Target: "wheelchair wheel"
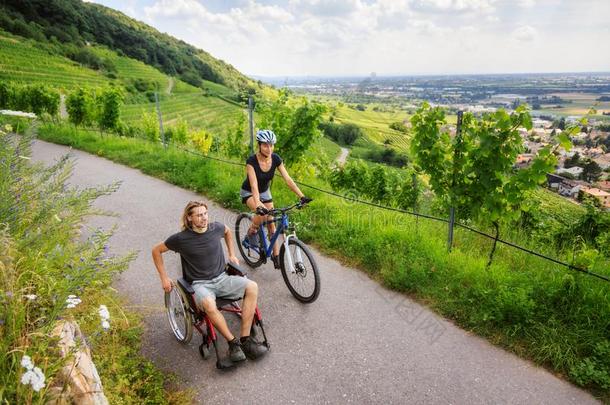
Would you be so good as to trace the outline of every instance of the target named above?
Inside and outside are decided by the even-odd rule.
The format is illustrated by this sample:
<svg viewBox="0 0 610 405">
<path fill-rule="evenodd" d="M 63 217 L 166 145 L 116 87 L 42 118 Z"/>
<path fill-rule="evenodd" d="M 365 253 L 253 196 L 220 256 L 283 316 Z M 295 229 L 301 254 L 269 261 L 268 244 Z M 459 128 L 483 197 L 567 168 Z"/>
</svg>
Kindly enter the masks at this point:
<svg viewBox="0 0 610 405">
<path fill-rule="evenodd" d="M 165 305 L 169 324 L 176 339 L 182 343 L 187 343 L 191 340 L 193 331 L 193 316 L 190 310 L 187 297 L 183 290 L 177 285 L 172 282 L 172 288 L 170 292 L 165 294 Z"/>
<path fill-rule="evenodd" d="M 283 278 L 289 290 L 296 299 L 304 303 L 309 303 L 313 302 L 318 298 L 320 291 L 320 278 L 318 268 L 312 254 L 307 246 L 301 241 L 295 238 L 290 238 L 288 244 L 288 252 L 283 244 L 280 253 L 280 266 Z M 290 256 L 293 268 L 289 268 L 288 254 Z"/>
<path fill-rule="evenodd" d="M 242 213 L 237 217 L 235 228 L 235 232 L 236 242 L 241 255 L 244 260 L 250 267 L 255 268 L 260 266 L 265 260 L 263 249 L 263 244 L 260 238 L 260 233 L 256 233 L 257 246 L 251 246 L 247 239 L 248 231 L 252 223 L 252 219 L 253 215 L 249 213 Z"/>
</svg>

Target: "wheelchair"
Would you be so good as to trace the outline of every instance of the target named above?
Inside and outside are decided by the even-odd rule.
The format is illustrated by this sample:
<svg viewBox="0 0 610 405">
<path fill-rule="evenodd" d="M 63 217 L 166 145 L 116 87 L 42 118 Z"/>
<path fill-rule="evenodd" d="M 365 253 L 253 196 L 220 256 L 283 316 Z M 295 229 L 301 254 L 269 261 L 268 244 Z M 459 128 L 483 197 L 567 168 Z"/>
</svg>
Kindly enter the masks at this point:
<svg viewBox="0 0 610 405">
<path fill-rule="evenodd" d="M 207 360 L 210 356 L 210 346 L 213 346 L 217 360 L 216 367 L 221 370 L 232 367 L 236 364 L 232 362 L 228 358 L 222 359 L 219 354 L 217 343 L 217 333 L 206 313 L 195 304 L 194 290 L 189 282 L 182 278 L 172 282 L 172 288 L 170 292 L 165 294 L 165 305 L 170 326 L 177 341 L 183 344 L 191 342 L 194 327 L 202 336 L 202 342 L 199 346 L 199 352 L 202 358 Z M 257 306 L 255 310 L 250 337 L 260 343 L 262 337 L 262 344 L 269 348 L 269 344 L 264 330 L 261 312 Z M 238 300 L 216 298 L 217 308 L 221 311 L 233 313 L 240 317 L 242 312 Z M 245 270 L 229 262 L 226 271 L 229 275 L 246 276 Z"/>
</svg>

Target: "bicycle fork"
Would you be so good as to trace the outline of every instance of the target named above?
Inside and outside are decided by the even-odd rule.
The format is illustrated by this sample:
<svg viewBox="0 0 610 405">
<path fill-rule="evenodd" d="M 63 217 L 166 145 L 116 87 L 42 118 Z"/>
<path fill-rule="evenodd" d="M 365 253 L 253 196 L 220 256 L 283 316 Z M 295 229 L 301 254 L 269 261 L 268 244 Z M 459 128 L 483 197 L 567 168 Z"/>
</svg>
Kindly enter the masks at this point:
<svg viewBox="0 0 610 405">
<path fill-rule="evenodd" d="M 292 234 L 286 236 L 284 242 L 285 256 L 286 254 L 285 260 L 287 260 L 287 272 L 296 273 L 296 270 L 292 259 L 293 259 L 289 249 L 289 240 L 292 238 L 297 239 L 296 233 L 293 232 Z M 296 259 L 297 263 L 302 263 L 303 261 L 301 249 L 296 249 Z"/>
</svg>

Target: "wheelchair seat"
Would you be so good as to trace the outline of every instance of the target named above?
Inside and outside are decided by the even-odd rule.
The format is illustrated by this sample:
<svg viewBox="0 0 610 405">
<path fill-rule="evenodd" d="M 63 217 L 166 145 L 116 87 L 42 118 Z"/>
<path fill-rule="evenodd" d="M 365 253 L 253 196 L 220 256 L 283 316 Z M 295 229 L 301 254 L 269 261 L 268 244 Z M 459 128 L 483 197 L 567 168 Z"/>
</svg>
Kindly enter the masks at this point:
<svg viewBox="0 0 610 405">
<path fill-rule="evenodd" d="M 194 298 L 194 294 L 195 292 L 192 286 L 188 281 L 183 278 L 177 279 L 177 283 L 184 292 L 186 293 L 189 305 L 193 311 L 198 312 L 199 308 L 196 304 Z M 233 275 L 245 277 L 247 272 L 242 268 L 228 261 L 225 271 L 228 275 Z M 216 297 L 216 304 L 218 309 L 227 306 L 233 306 L 234 303 L 241 300 L 241 298 L 237 299 L 229 299 L 220 297 Z"/>
</svg>

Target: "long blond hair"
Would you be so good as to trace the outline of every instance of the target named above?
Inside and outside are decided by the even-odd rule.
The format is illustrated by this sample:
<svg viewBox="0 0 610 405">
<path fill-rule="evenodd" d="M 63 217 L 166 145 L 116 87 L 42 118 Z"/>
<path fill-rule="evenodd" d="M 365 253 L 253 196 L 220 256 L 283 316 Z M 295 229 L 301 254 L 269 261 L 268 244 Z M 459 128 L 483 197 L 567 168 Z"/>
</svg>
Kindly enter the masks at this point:
<svg viewBox="0 0 610 405">
<path fill-rule="evenodd" d="M 206 203 L 202 201 L 190 201 L 185 207 L 180 220 L 181 229 L 184 230 L 188 229 L 192 230 L 192 225 L 188 217 L 189 217 L 192 212 L 193 208 L 200 207 L 204 207 L 208 210 L 208 207 Z"/>
</svg>

